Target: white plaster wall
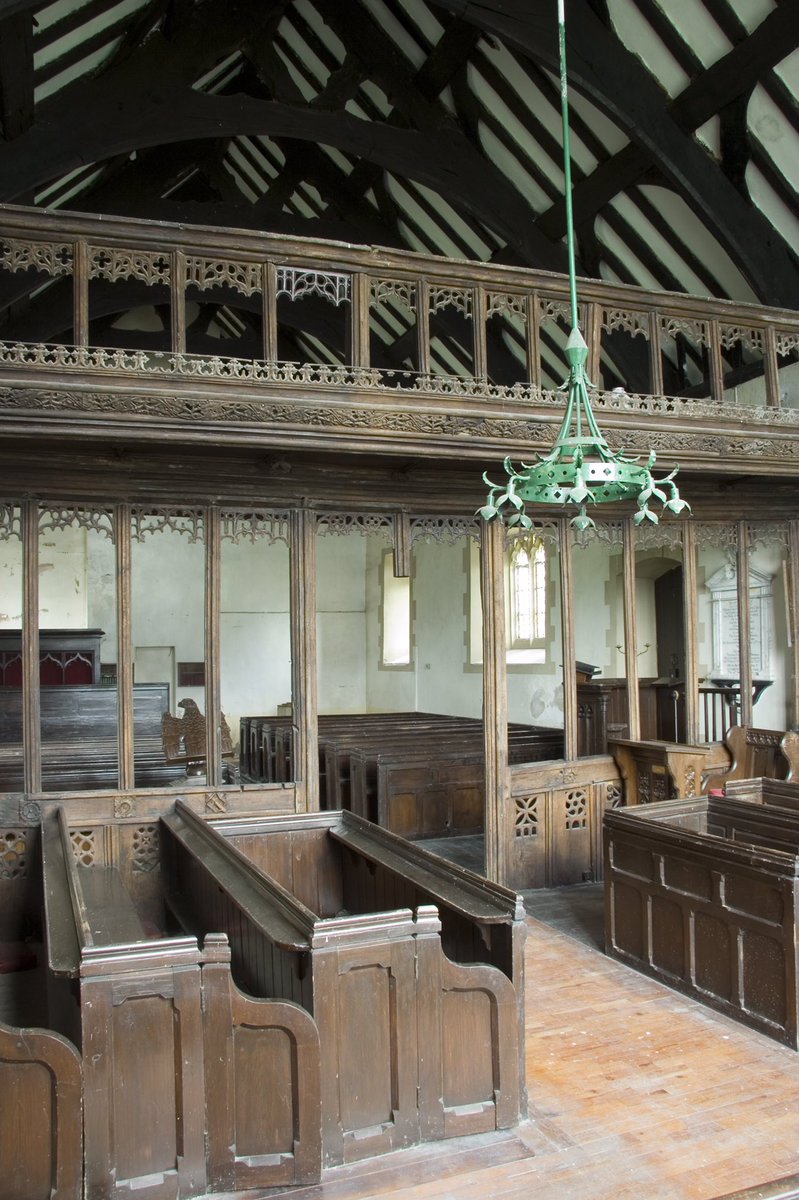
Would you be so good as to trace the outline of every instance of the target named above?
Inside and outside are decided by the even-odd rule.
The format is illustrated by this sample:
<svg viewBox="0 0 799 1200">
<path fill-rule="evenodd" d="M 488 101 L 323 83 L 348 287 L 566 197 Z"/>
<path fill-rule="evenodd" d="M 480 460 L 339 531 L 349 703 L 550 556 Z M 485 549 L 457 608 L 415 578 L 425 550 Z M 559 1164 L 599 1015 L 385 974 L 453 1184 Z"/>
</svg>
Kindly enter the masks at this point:
<svg viewBox="0 0 799 1200">
<path fill-rule="evenodd" d="M 562 658 L 562 630 L 560 592 L 560 571 L 559 556 L 549 549 L 547 553 L 547 592 L 548 610 L 545 660 L 544 664 L 508 665 L 508 720 L 562 729 L 564 725 Z"/>
<path fill-rule="evenodd" d="M 147 537 L 142 542 L 134 541 L 132 551 L 132 636 L 134 652 L 134 678 L 140 682 L 142 672 L 136 673 L 136 650 L 152 648 L 174 648 L 174 661 L 204 661 L 204 546 L 201 542 L 190 543 L 186 534 L 166 530 Z M 170 688 L 170 708 L 177 715 L 177 702 L 185 698 L 194 699 L 204 712 L 204 688 Z M 166 679 L 157 682 L 173 682 Z"/>
<path fill-rule="evenodd" d="M 365 569 L 366 573 L 365 590 L 366 613 L 365 652 L 366 711 L 379 712 L 401 712 L 416 711 L 416 665 L 419 654 L 411 637 L 411 664 L 407 667 L 384 667 L 381 662 L 381 606 L 382 600 L 381 571 L 384 553 L 390 548 L 387 539 L 372 534 L 366 540 Z M 411 605 L 413 610 L 415 588 L 411 579 Z"/>
<path fill-rule="evenodd" d="M 339 536 L 317 536 L 317 612 L 319 713 L 363 712 L 366 708 L 366 538 L 358 533 Z"/>
<path fill-rule="evenodd" d="M 247 715 L 275 715 L 278 705 L 291 702 L 290 589 L 290 567 L 288 546 L 281 542 L 270 544 L 264 540 L 237 543 L 223 542 L 221 566 L 220 644 L 221 662 L 221 705 L 236 745 L 239 739 L 240 717 Z"/>
<path fill-rule="evenodd" d="M 87 563 L 87 532 L 83 528 L 66 528 L 43 532 L 39 539 L 39 621 L 41 629 L 64 628 L 89 628 L 88 614 Z"/>
<path fill-rule="evenodd" d="M 575 646 L 577 660 L 588 663 L 600 668 L 601 677 L 612 678 L 616 655 L 612 645 L 615 634 L 615 620 L 611 620 L 609 599 L 610 577 L 610 555 L 607 547 L 595 542 L 584 548 L 575 546 L 573 556 L 573 579 Z"/>
<path fill-rule="evenodd" d="M 467 585 L 468 549 L 466 538 L 453 545 L 421 542 L 414 549 L 414 578 L 413 582 L 414 616 L 413 625 L 417 673 L 417 706 L 419 710 L 477 717 L 482 714 L 482 669 L 467 669 Z"/>
<path fill-rule="evenodd" d="M 21 541 L 15 537 L 7 540 L 0 540 L 0 627 L 21 629 L 22 617 L 22 585 L 23 573 Z"/>
</svg>

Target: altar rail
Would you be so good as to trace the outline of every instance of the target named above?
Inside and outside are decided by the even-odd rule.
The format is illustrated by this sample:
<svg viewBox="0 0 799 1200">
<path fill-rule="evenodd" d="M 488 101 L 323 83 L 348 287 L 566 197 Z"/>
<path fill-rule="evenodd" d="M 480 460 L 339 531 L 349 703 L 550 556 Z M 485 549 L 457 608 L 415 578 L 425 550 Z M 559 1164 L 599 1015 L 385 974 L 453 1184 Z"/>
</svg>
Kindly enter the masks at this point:
<svg viewBox="0 0 799 1200">
<path fill-rule="evenodd" d="M 562 408 L 562 394 L 540 391 L 546 376 L 546 342 L 569 322 L 568 278 L 548 272 L 437 258 L 406 252 L 235 230 L 228 231 L 1 206 L 0 217 L 0 305 L 12 314 L 1 331 L 0 363 L 17 368 L 57 368 L 85 376 L 100 373 L 274 384 L 302 389 L 335 387 L 514 399 Z M 736 411 L 737 396 L 727 389 L 748 376 L 763 376 L 771 420 L 794 424 L 797 414 L 781 407 L 780 367 L 799 358 L 799 319 L 795 312 L 582 280 L 582 322 L 590 346 L 589 375 L 598 379 L 605 352 L 626 357 L 625 383 L 636 395 L 612 387 L 594 403 L 611 411 L 707 417 Z M 257 314 L 261 336 L 246 354 L 225 353 L 236 342 L 235 331 L 194 353 L 186 301 L 210 301 Z M 285 314 L 299 300 L 322 312 L 327 334 L 335 324 L 340 362 L 330 366 L 278 361 L 278 321 L 307 328 L 308 313 Z M 127 335 L 107 324 L 106 340 L 91 346 L 90 319 L 143 304 L 167 306 L 171 325 L 162 335 Z M 506 322 L 512 323 L 526 358 L 512 383 L 488 383 L 504 375 L 492 365 Z M 454 321 L 472 367 L 461 375 L 446 374 L 431 348 L 437 335 L 451 333 Z M 43 287 L 50 294 L 37 301 L 38 326 L 9 305 Z M 396 337 L 381 322 L 388 305 Z M 71 327 L 73 343 L 53 345 Z"/>
</svg>

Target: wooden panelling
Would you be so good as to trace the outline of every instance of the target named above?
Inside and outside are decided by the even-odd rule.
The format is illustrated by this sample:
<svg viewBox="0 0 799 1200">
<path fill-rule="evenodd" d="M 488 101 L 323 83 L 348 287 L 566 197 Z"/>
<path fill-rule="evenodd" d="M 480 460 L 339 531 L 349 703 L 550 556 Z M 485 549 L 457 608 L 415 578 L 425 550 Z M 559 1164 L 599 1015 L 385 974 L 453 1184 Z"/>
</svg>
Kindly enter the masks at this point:
<svg viewBox="0 0 799 1200">
<path fill-rule="evenodd" d="M 756 800 L 708 798 L 608 812 L 605 816 L 606 941 L 608 952 L 797 1049 L 797 879 L 799 875 L 799 810 L 762 804 Z"/>
<path fill-rule="evenodd" d="M 54 1032 L 40 1029 L 17 1029 L 0 1022 L 0 1186 L 4 1200 L 82 1200 L 82 1086 L 80 1058 L 73 1044 Z"/>
<path fill-rule="evenodd" d="M 526 764 L 510 768 L 510 787 L 514 816 L 514 831 L 509 853 L 510 885 L 522 888 L 556 887 L 602 877 L 601 839 L 602 815 L 606 808 L 621 804 L 623 793 L 620 773 L 613 759 L 604 756 L 578 759 L 565 763 Z"/>
</svg>

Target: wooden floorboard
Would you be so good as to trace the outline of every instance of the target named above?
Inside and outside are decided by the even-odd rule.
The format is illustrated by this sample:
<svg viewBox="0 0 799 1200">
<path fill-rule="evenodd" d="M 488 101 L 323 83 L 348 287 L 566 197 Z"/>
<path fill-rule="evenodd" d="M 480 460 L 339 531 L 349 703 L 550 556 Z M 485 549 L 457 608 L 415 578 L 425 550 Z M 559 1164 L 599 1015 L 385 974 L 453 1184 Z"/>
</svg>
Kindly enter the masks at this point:
<svg viewBox="0 0 799 1200">
<path fill-rule="evenodd" d="M 589 943 L 529 916 L 527 950 L 527 1071 L 531 1119 L 514 1131 L 427 1146 L 327 1171 L 320 1186 L 248 1194 L 251 1198 L 292 1195 L 298 1200 L 362 1200 L 390 1196 L 394 1200 L 625 1200 L 706 1200 L 799 1171 L 799 1055 L 609 959 Z"/>
</svg>

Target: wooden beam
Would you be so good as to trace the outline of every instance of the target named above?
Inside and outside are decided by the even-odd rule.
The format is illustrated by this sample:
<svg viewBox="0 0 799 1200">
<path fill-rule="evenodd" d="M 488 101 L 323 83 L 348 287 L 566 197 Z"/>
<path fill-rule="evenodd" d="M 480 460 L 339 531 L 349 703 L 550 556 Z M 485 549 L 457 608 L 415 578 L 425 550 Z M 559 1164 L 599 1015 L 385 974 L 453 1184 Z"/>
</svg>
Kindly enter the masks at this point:
<svg viewBox="0 0 799 1200">
<path fill-rule="evenodd" d="M 703 83 L 689 86 L 671 108 L 655 81 L 639 61 L 602 22 L 586 0 L 570 0 L 568 42 L 569 73 L 573 84 L 606 110 L 635 143 L 604 163 L 574 192 L 575 216 L 581 222 L 636 180 L 654 162 L 668 183 L 679 191 L 742 270 L 762 302 L 791 308 L 799 305 L 799 269 L 771 224 L 737 192 L 708 154 L 685 132 L 686 126 L 695 129 L 717 110 L 718 102 L 752 86 L 752 76 L 745 62 L 751 37 L 722 60 L 726 67 L 716 64 L 700 77 Z M 525 55 L 553 69 L 557 68 L 556 28 L 550 14 L 531 7 L 528 0 L 482 0 L 479 5 L 466 0 L 431 0 L 434 6 L 456 14 L 499 37 Z M 759 25 L 755 53 L 759 72 L 787 54 L 799 43 L 799 7 L 784 3 Z M 552 236 L 560 225 L 551 210 L 538 221 L 540 231 Z M 723 83 L 728 87 L 724 97 L 719 89 Z M 707 96 L 715 95 L 712 107 Z"/>
<path fill-rule="evenodd" d="M 32 19 L 30 12 L 20 12 L 3 22 L 0 28 L 0 117 L 5 141 L 11 141 L 27 130 L 33 122 L 34 104 L 33 42 Z"/>
<path fill-rule="evenodd" d="M 297 786 L 297 807 L 299 811 L 317 811 L 319 807 L 318 709 L 316 611 L 316 517 L 313 511 L 305 509 L 291 512 L 290 577 L 292 704 L 294 736 L 294 769 Z"/>
<path fill-rule="evenodd" d="M 508 850 L 511 833 L 507 739 L 507 679 L 504 589 L 505 529 L 501 522 L 481 524 L 481 579 L 483 626 L 483 713 L 485 764 L 485 871 L 487 878 L 504 885 L 508 874 Z"/>
</svg>

